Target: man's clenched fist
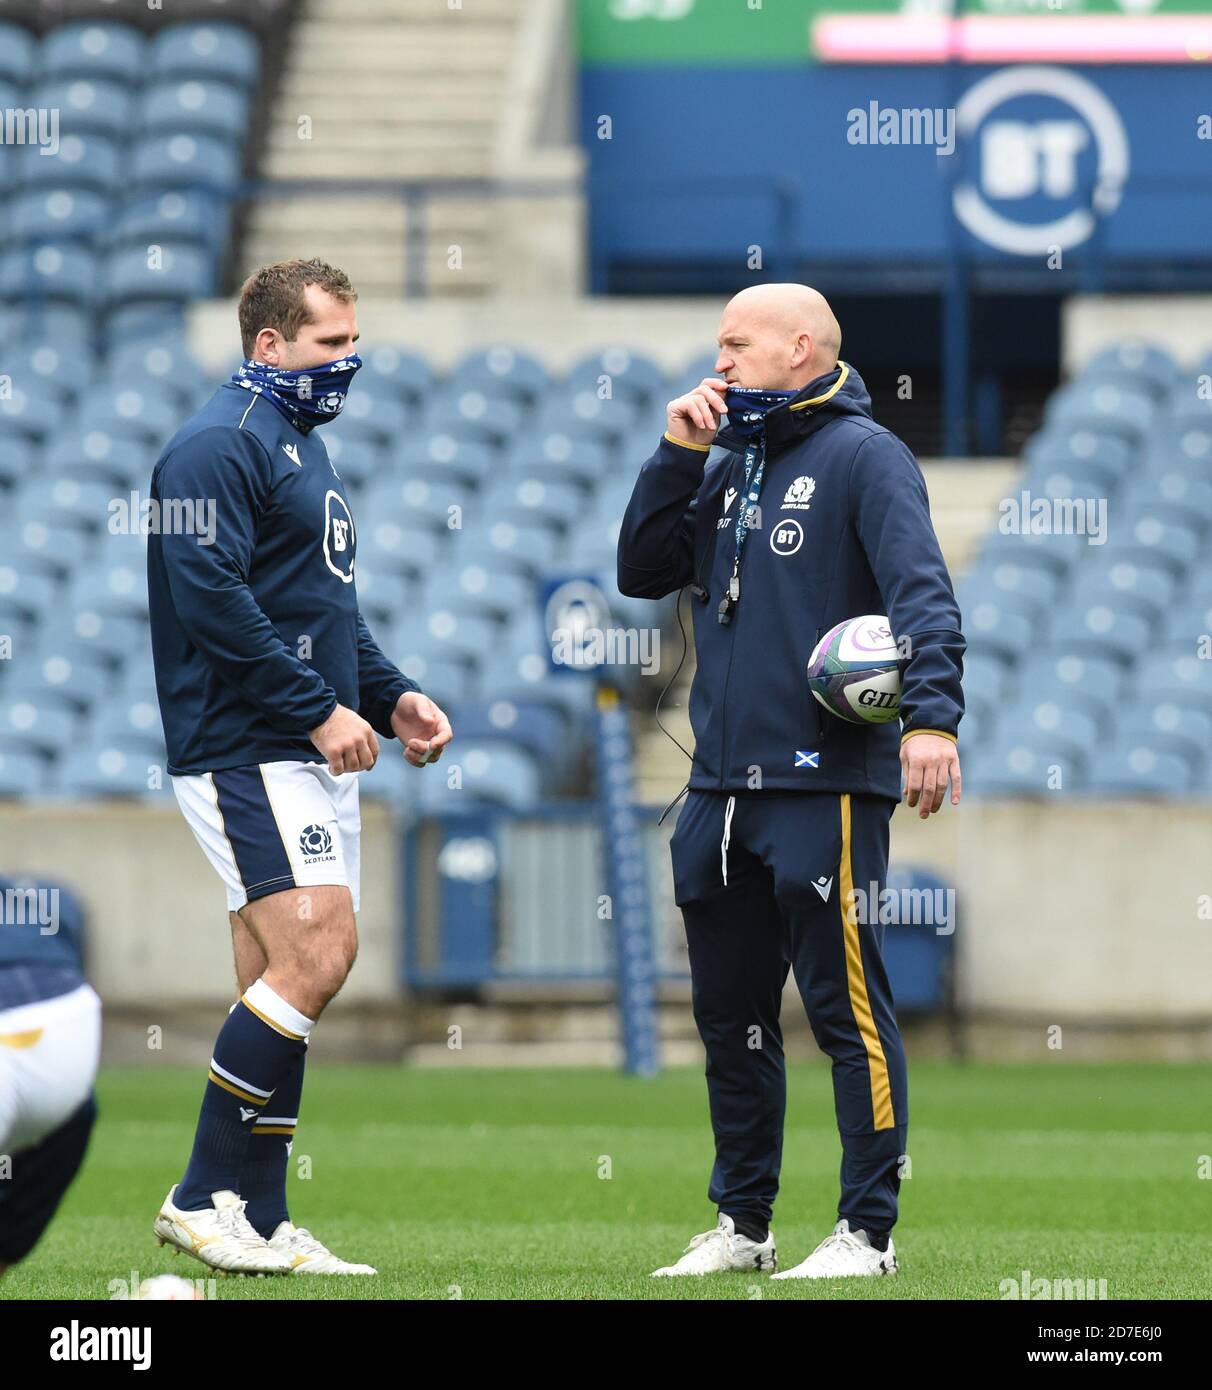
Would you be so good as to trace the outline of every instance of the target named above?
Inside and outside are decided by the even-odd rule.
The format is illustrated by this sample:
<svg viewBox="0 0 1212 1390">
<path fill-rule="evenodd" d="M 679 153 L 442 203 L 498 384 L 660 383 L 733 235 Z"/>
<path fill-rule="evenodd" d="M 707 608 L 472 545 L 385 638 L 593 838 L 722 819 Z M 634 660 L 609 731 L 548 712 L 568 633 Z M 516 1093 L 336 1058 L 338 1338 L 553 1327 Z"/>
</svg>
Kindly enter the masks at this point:
<svg viewBox="0 0 1212 1390">
<path fill-rule="evenodd" d="M 378 737 L 371 725 L 353 710 L 338 704 L 328 719 L 308 733 L 317 750 L 327 759 L 330 772 L 337 775 L 371 769 L 377 760 L 379 749 Z"/>
</svg>

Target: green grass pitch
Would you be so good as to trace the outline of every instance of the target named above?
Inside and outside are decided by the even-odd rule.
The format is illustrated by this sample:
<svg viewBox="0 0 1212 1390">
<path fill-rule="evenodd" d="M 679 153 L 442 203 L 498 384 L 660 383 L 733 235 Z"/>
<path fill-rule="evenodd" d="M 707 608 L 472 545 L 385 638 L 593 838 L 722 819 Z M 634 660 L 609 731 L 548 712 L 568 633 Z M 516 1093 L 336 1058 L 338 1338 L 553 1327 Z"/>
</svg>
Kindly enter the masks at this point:
<svg viewBox="0 0 1212 1390">
<path fill-rule="evenodd" d="M 593 1299 L 673 1298 L 999 1299 L 1004 1278 L 1106 1279 L 1109 1298 L 1205 1299 L 1212 1295 L 1212 1181 L 1200 1179 L 1200 1157 L 1212 1151 L 1205 1068 L 1177 1066 L 1054 1066 L 910 1064 L 910 1177 L 903 1183 L 896 1239 L 902 1270 L 895 1279 L 772 1282 L 746 1273 L 698 1279 L 651 1280 L 649 1271 L 676 1259 L 693 1234 L 715 1224 L 706 1193 L 712 1150 L 701 1069 L 671 1070 L 652 1082 L 600 1070 L 420 1070 L 370 1066 L 309 1068 L 289 1183 L 290 1214 L 345 1257 L 376 1265 L 378 1278 L 217 1278 L 216 1299 L 466 1298 Z M 160 1201 L 185 1164 L 203 1083 L 201 1070 L 106 1070 L 98 1082 L 101 1113 L 84 1169 L 34 1255 L 0 1281 L 0 1298 L 109 1299 L 112 1281 L 167 1271 L 206 1279 L 204 1266 L 156 1246 L 150 1226 Z M 827 1064 L 791 1067 L 782 1186 L 774 1221 L 782 1268 L 800 1261 L 832 1229 L 840 1154 Z"/>
</svg>

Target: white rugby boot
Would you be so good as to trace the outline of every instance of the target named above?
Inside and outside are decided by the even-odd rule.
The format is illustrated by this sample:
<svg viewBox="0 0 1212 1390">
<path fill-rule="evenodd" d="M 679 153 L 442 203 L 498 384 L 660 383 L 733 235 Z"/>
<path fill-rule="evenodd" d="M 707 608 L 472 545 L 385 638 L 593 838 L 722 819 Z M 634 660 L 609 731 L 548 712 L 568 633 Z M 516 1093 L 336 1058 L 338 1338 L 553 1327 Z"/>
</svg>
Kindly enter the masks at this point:
<svg viewBox="0 0 1212 1390">
<path fill-rule="evenodd" d="M 865 1231 L 861 1229 L 851 1231 L 847 1219 L 841 1219 L 832 1232 L 802 1263 L 771 1276 L 776 1279 L 821 1278 L 895 1274 L 898 1270 L 893 1240 L 889 1237 L 887 1251 L 879 1251 L 872 1246 Z"/>
<path fill-rule="evenodd" d="M 170 1245 L 217 1271 L 246 1274 L 290 1274 L 292 1267 L 291 1257 L 269 1245 L 250 1224 L 244 1214 L 246 1204 L 234 1191 L 222 1190 L 211 1193 L 214 1207 L 195 1211 L 181 1211 L 173 1201 L 178 1187 L 174 1184 L 152 1226 L 159 1246 Z"/>
<path fill-rule="evenodd" d="M 300 1228 L 288 1220 L 280 1223 L 268 1240 L 271 1248 L 284 1254 L 291 1260 L 293 1274 L 376 1275 L 378 1270 L 366 1264 L 352 1263 L 339 1258 L 325 1246 L 306 1228 Z"/>
<path fill-rule="evenodd" d="M 776 1248 L 772 1229 L 768 1231 L 767 1239 L 760 1244 L 735 1231 L 733 1218 L 721 1213 L 717 1227 L 694 1237 L 677 1263 L 654 1270 L 651 1277 L 695 1275 L 740 1271 L 767 1271 L 777 1268 Z"/>
</svg>

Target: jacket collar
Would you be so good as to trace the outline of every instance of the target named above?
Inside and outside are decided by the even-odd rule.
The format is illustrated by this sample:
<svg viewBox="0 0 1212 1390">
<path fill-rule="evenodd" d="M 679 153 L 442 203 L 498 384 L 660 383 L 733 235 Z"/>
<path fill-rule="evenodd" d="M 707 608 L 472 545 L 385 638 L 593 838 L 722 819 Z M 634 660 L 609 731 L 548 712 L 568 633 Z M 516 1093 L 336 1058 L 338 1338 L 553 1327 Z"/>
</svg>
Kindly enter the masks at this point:
<svg viewBox="0 0 1212 1390">
<path fill-rule="evenodd" d="M 821 410 L 842 388 L 850 375 L 850 367 L 840 360 L 836 367 L 809 383 L 790 401 L 769 411 L 766 416 L 767 455 L 808 434 L 818 426 Z M 747 442 L 726 428 L 718 432 L 714 442 L 732 452 L 743 453 Z"/>
</svg>

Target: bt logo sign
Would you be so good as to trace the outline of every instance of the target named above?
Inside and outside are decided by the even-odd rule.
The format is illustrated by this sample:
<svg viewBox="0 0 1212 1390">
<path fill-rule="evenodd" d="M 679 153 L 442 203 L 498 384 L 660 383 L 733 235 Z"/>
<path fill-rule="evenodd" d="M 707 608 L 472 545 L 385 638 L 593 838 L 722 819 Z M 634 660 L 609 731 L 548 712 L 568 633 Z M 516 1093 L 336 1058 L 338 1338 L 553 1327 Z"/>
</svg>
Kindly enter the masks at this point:
<svg viewBox="0 0 1212 1390">
<path fill-rule="evenodd" d="M 1109 215 L 1119 203 L 1130 163 L 1126 133 L 1115 108 L 1093 84 L 1069 70 L 1041 66 L 1018 66 L 1004 69 L 976 83 L 964 95 L 956 110 L 957 132 L 976 156 L 976 178 L 962 178 L 954 190 L 954 210 L 961 223 L 976 237 L 999 250 L 1020 255 L 1046 255 L 1055 247 L 1065 250 L 1082 244 L 1094 230 L 1096 215 Z M 1047 209 L 1044 221 L 1004 204 L 1028 200 Z"/>
</svg>

